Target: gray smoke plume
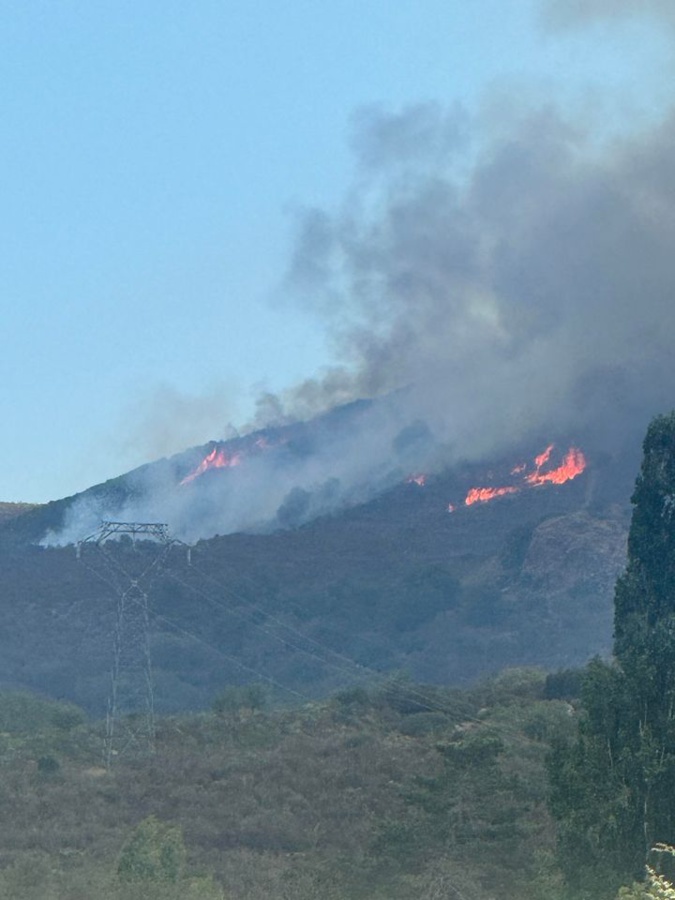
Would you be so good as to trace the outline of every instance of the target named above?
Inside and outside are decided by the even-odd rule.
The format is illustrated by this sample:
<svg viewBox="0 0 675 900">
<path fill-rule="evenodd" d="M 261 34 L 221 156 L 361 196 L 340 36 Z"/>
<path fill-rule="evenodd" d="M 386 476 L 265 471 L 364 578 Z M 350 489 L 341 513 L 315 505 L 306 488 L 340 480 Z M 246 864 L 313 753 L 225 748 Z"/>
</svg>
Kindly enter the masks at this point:
<svg viewBox="0 0 675 900">
<path fill-rule="evenodd" d="M 671 259 L 675 236 L 675 160 L 672 153 L 675 118 L 670 112 L 658 126 L 599 149 L 594 135 L 581 131 L 551 107 L 532 111 L 514 121 L 509 130 L 477 149 L 468 175 L 458 163 L 446 116 L 425 106 L 391 116 L 375 111 L 359 116 L 355 146 L 365 148 L 369 167 L 380 153 L 387 163 L 377 182 L 364 180 L 359 191 L 336 213 L 309 209 L 302 220 L 289 279 L 292 289 L 304 291 L 332 327 L 346 363 L 341 373 L 301 386 L 293 397 L 329 405 L 337 384 L 339 396 L 375 396 L 409 385 L 408 402 L 445 439 L 460 443 L 466 454 L 486 452 L 495 444 L 546 427 L 577 429 L 670 406 L 674 400 L 675 274 Z M 435 150 L 417 167 L 411 165 L 416 134 Z M 396 148 L 400 148 L 400 167 L 396 167 Z"/>
<path fill-rule="evenodd" d="M 552 105 L 502 116 L 498 127 L 487 128 L 459 107 L 425 103 L 391 113 L 373 106 L 355 115 L 352 139 L 357 168 L 353 187 L 338 210 L 308 209 L 299 217 L 297 238 L 287 281 L 288 290 L 323 321 L 332 338 L 337 361 L 330 370 L 282 395 L 261 397 L 257 425 L 300 421 L 357 398 L 379 398 L 357 411 L 344 432 L 319 425 L 308 446 L 254 455 L 248 463 L 182 491 L 171 467 L 138 470 L 134 490 L 114 512 L 119 518 L 169 521 L 175 533 L 188 540 L 236 530 L 299 524 L 320 513 L 364 500 L 416 470 L 440 468 L 463 458 L 477 459 L 544 435 L 565 435 L 606 447 L 629 429 L 641 431 L 650 415 L 675 406 L 675 153 L 675 110 L 666 111 L 659 123 L 613 140 L 571 120 Z M 644 11 L 672 19 L 670 2 L 549 2 L 545 6 L 548 23 L 557 27 L 599 17 Z M 67 529 L 57 540 L 76 539 L 109 510 L 98 501 L 73 505 Z"/>
<path fill-rule="evenodd" d="M 434 467 L 439 448 L 427 426 L 419 421 L 410 423 L 406 406 L 394 395 L 377 403 L 357 402 L 334 410 L 309 422 L 286 425 L 222 442 L 143 467 L 82 494 L 70 504 L 62 527 L 45 537 L 44 545 L 73 544 L 96 532 L 102 519 L 169 523 L 173 536 L 189 542 L 242 530 L 259 531 L 300 525 L 322 514 L 366 501 L 389 487 L 405 480 L 422 460 Z M 208 451 L 212 459 L 219 452 L 230 462 L 212 470 L 198 468 Z"/>
</svg>

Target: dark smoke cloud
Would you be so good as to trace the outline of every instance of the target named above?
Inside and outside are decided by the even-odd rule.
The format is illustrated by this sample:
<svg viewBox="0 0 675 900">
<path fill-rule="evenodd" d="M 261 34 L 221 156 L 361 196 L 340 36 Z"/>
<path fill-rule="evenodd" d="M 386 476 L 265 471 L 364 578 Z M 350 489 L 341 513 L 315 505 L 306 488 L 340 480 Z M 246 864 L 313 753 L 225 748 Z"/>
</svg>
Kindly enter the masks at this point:
<svg viewBox="0 0 675 900">
<path fill-rule="evenodd" d="M 355 146 L 368 148 L 366 168 L 373 166 L 385 134 L 378 184 L 361 176 L 359 193 L 352 194 L 339 211 L 309 210 L 302 220 L 289 279 L 292 288 L 305 294 L 329 323 L 345 364 L 340 374 L 301 386 L 295 396 L 329 406 L 337 384 L 337 398 L 378 395 L 410 385 L 409 399 L 445 438 L 461 443 L 466 453 L 484 452 L 502 439 L 550 426 L 578 428 L 674 404 L 675 275 L 671 256 L 675 238 L 675 158 L 672 153 L 675 119 L 671 113 L 656 127 L 599 149 L 596 136 L 583 132 L 552 107 L 526 113 L 474 153 L 468 176 L 457 167 L 457 142 L 447 140 L 456 112 L 444 117 L 436 108 L 418 107 L 390 116 L 373 109 L 358 116 Z M 435 149 L 420 167 L 413 166 L 415 134 Z M 392 174 L 397 155 L 404 166 Z"/>
<path fill-rule="evenodd" d="M 421 103 L 394 113 L 371 107 L 355 115 L 352 142 L 357 167 L 353 187 L 337 210 L 307 209 L 301 216 L 287 283 L 288 291 L 324 322 L 333 342 L 336 365 L 284 394 L 261 396 L 255 426 L 302 420 L 356 398 L 380 398 L 358 411 L 348 430 L 334 427 L 313 442 L 311 452 L 263 454 L 219 481 L 199 483 L 192 492 L 175 489 L 175 476 L 166 468 L 140 472 L 136 501 L 116 513 L 124 519 L 169 521 L 176 534 L 188 540 L 236 530 L 295 525 L 326 511 L 363 500 L 415 471 L 432 471 L 463 458 L 477 459 L 527 441 L 569 438 L 604 449 L 630 431 L 640 433 L 651 414 L 675 407 L 675 111 L 666 112 L 659 123 L 612 141 L 571 120 L 552 105 L 517 111 L 501 109 L 498 122 L 469 116 L 460 108 Z M 548 0 L 548 22 L 559 25 L 643 10 L 671 17 L 669 4 L 589 1 L 578 5 Z M 65 532 L 52 540 L 75 540 L 111 511 L 79 502 L 73 506 Z"/>
</svg>

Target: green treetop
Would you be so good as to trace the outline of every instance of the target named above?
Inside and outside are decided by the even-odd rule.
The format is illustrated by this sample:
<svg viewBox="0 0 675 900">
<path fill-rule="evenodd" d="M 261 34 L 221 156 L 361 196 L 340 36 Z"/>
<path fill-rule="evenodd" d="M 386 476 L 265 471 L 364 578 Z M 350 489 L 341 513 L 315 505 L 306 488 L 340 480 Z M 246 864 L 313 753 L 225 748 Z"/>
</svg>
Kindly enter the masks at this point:
<svg viewBox="0 0 675 900">
<path fill-rule="evenodd" d="M 615 586 L 615 665 L 595 661 L 589 668 L 585 684 L 579 738 L 574 746 L 556 749 L 551 763 L 552 809 L 559 822 L 560 860 L 571 886 L 578 892 L 587 886 L 590 896 L 611 896 L 617 885 L 642 874 L 649 849 L 658 842 L 672 842 L 675 837 L 675 413 L 654 419 L 645 437 L 643 462 L 632 499 L 634 507 L 629 536 L 627 568 Z"/>
</svg>

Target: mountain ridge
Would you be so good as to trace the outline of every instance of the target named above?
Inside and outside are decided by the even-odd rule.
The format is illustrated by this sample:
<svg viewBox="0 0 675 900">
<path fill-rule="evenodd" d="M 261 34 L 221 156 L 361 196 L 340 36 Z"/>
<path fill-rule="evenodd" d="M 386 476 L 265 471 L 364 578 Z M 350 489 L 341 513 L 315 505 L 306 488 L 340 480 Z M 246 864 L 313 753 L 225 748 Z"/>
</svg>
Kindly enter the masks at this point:
<svg viewBox="0 0 675 900">
<path fill-rule="evenodd" d="M 316 498 L 330 495 L 330 478 L 314 491 L 284 483 L 277 495 L 286 497 L 263 527 L 234 530 L 192 541 L 191 558 L 176 544 L 149 589 L 151 612 L 150 636 L 158 709 L 168 711 L 206 707 L 225 684 L 262 680 L 287 697 L 298 691 L 318 696 L 385 672 L 406 669 L 418 680 L 459 685 L 508 666 L 535 665 L 549 669 L 574 667 L 610 649 L 613 586 L 624 562 L 630 495 L 640 446 L 628 436 L 610 451 L 586 441 L 555 440 L 502 451 L 485 460 L 465 460 L 430 471 L 414 464 L 420 446 L 437 450 L 423 424 L 396 423 L 397 454 L 380 480 L 359 497 L 357 479 L 323 508 Z M 6 626 L 0 637 L 0 684 L 47 692 L 101 714 L 107 698 L 119 590 L 89 552 L 79 561 L 74 548 L 43 541 L 47 531 L 58 533 L 81 494 L 28 511 L 0 525 L 0 605 Z M 341 430 L 369 419 L 372 403 L 341 409 L 319 423 L 321 441 L 312 422 L 195 447 L 88 489 L 85 496 L 119 502 L 115 510 L 128 511 L 128 499 L 148 475 L 194 503 L 194 514 L 209 517 L 239 478 L 310 470 L 326 476 L 324 461 L 337 459 L 353 437 L 340 438 Z M 242 452 L 263 438 L 278 441 L 278 466 L 258 470 L 257 460 L 269 461 L 268 448 L 259 446 L 250 465 L 213 467 L 181 485 L 213 451 Z M 563 483 L 541 482 L 541 474 L 555 469 L 572 445 L 583 448 L 585 468 Z M 116 566 L 152 563 L 153 544 L 106 544 Z M 509 485 L 512 492 L 468 505 L 471 491 Z"/>
</svg>

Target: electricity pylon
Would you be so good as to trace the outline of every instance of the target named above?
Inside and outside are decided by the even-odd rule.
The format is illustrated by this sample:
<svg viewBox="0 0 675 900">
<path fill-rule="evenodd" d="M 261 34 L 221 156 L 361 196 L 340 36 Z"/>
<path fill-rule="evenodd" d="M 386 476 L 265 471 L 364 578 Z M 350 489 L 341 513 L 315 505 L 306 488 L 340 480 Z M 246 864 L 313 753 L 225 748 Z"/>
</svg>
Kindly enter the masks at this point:
<svg viewBox="0 0 675 900">
<path fill-rule="evenodd" d="M 149 636 L 150 601 L 149 596 L 150 585 L 160 572 L 171 546 L 180 542 L 171 540 L 167 524 L 103 521 L 99 529 L 77 545 L 77 555 L 82 561 L 95 564 L 88 567 L 115 589 L 116 601 L 110 693 L 108 700 L 104 756 L 106 767 L 110 768 L 114 759 L 123 754 L 141 756 L 153 754 L 155 745 L 154 691 Z M 143 553 L 137 545 L 138 540 L 143 542 Z"/>
</svg>

